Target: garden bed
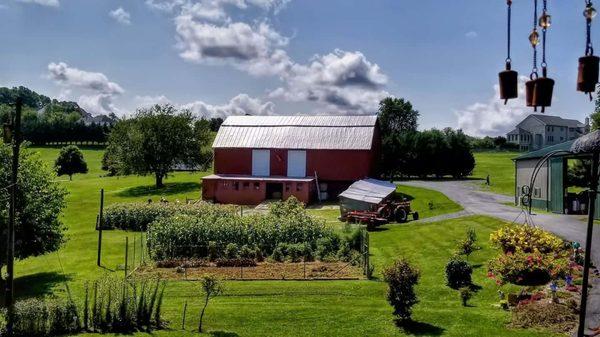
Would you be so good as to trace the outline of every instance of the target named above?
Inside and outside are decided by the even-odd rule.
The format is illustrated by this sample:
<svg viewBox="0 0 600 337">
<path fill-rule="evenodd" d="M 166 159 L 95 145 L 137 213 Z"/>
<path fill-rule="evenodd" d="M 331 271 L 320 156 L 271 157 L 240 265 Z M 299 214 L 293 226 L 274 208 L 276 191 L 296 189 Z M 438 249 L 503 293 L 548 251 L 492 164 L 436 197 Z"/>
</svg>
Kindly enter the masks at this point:
<svg viewBox="0 0 600 337">
<path fill-rule="evenodd" d="M 226 280 L 354 280 L 365 279 L 361 268 L 352 264 L 343 262 L 328 262 L 314 261 L 312 262 L 300 263 L 282 262 L 284 263 L 263 262 L 257 263 L 256 266 L 242 267 L 217 267 L 215 263 L 207 263 L 201 266 L 164 268 L 154 267 L 142 267 L 137 270 L 137 274 L 157 276 L 165 280 L 197 280 L 204 275 L 211 274 Z"/>
</svg>

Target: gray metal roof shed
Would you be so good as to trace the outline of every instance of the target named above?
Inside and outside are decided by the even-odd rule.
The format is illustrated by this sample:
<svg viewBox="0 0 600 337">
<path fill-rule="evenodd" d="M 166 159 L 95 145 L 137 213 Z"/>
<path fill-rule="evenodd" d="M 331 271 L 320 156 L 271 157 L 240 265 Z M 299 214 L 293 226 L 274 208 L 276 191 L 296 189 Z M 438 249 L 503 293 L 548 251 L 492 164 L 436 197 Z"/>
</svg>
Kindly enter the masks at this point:
<svg viewBox="0 0 600 337">
<path fill-rule="evenodd" d="M 396 191 L 396 185 L 388 182 L 374 179 L 365 179 L 354 183 L 345 191 L 339 195 L 341 210 L 370 210 L 375 205 L 390 197 Z"/>
</svg>

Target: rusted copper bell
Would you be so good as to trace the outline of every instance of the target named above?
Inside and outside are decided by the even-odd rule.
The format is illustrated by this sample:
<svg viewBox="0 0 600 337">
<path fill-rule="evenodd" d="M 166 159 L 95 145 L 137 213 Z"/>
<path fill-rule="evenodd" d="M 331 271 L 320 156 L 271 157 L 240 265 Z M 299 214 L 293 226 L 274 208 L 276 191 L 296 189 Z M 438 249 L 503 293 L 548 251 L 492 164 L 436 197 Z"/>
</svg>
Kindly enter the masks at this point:
<svg viewBox="0 0 600 337">
<path fill-rule="evenodd" d="M 579 58 L 579 68 L 577 86 L 577 90 L 586 93 L 591 93 L 595 92 L 596 86 L 599 80 L 599 73 L 600 57 L 590 55 Z"/>
<path fill-rule="evenodd" d="M 553 79 L 546 77 L 541 77 L 536 80 L 534 88 L 532 104 L 537 107 L 542 107 L 542 111 L 543 113 L 546 107 L 550 107 L 552 103 L 553 90 L 555 82 Z"/>
<path fill-rule="evenodd" d="M 534 106 L 533 101 L 535 85 L 536 85 L 537 79 L 530 79 L 532 80 L 526 82 L 525 87 L 526 85 L 526 106 L 530 107 Z"/>
<path fill-rule="evenodd" d="M 506 70 L 499 73 L 500 95 L 501 99 L 505 100 L 505 105 L 509 99 L 518 98 L 518 72 L 511 70 L 511 66 L 509 62 L 506 65 Z"/>
</svg>

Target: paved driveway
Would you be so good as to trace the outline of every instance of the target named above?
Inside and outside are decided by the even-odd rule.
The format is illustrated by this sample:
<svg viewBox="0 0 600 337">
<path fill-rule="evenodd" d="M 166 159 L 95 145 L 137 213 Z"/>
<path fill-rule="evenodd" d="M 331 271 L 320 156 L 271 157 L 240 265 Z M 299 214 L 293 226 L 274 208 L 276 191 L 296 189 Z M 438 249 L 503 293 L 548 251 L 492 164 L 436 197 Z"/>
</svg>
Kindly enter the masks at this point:
<svg viewBox="0 0 600 337">
<path fill-rule="evenodd" d="M 478 183 L 470 181 L 408 181 L 399 183 L 401 184 L 432 189 L 442 192 L 451 199 L 461 205 L 464 209 L 466 214 L 478 214 L 496 217 L 511 222 L 518 217 L 518 222 L 523 223 L 525 218 L 520 208 L 506 205 L 506 203 L 514 203 L 514 198 L 506 196 L 478 190 Z M 537 214 L 534 210 L 532 217 L 535 224 L 548 230 L 570 241 L 576 241 L 584 245 L 586 236 L 586 217 L 545 213 L 541 212 Z M 595 226 L 594 230 L 592 255 L 596 265 L 600 267 L 600 226 Z"/>
</svg>

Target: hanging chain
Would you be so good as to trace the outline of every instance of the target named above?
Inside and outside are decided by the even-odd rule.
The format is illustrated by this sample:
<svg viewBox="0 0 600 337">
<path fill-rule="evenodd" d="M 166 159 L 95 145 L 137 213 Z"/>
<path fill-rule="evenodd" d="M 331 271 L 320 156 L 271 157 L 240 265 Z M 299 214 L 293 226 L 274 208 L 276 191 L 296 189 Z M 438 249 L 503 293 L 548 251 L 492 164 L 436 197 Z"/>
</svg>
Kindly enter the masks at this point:
<svg viewBox="0 0 600 337">
<path fill-rule="evenodd" d="M 592 18 L 593 17 L 590 16 L 586 17 L 586 45 L 585 56 L 589 56 L 594 54 L 593 43 L 592 45 L 591 34 Z M 594 8 L 591 0 L 585 0 L 586 4 L 586 10 L 590 8 Z"/>
<path fill-rule="evenodd" d="M 512 11 L 512 0 L 507 0 L 507 52 L 507 57 L 506 62 L 508 66 L 512 61 L 511 58 L 511 31 Z"/>
<path fill-rule="evenodd" d="M 531 80 L 538 77 L 537 58 L 537 43 L 532 42 L 533 52 L 533 65 L 532 72 L 530 76 Z M 537 35 L 537 20 L 538 4 L 538 0 L 534 0 L 534 5 L 533 26 L 533 30 L 532 35 L 535 34 Z"/>
<path fill-rule="evenodd" d="M 541 65 L 542 67 L 543 77 L 547 77 L 547 72 L 546 51 L 546 44 L 547 30 L 547 26 L 543 24 L 542 29 L 542 61 Z M 543 0 L 543 17 L 547 17 L 547 0 Z"/>
</svg>

